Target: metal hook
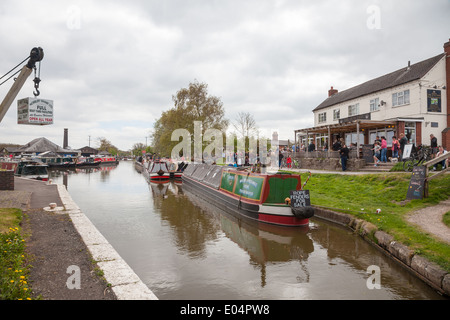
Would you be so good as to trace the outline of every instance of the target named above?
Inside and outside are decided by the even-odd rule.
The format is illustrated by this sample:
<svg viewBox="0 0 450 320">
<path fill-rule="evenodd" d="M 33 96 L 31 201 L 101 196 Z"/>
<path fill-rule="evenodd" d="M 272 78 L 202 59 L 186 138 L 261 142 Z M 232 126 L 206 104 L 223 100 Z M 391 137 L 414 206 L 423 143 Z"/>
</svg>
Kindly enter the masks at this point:
<svg viewBox="0 0 450 320">
<path fill-rule="evenodd" d="M 40 94 L 39 88 L 39 84 L 41 80 L 37 77 L 33 80 L 35 84 L 35 91 L 33 93 L 35 97 L 39 96 Z"/>
</svg>

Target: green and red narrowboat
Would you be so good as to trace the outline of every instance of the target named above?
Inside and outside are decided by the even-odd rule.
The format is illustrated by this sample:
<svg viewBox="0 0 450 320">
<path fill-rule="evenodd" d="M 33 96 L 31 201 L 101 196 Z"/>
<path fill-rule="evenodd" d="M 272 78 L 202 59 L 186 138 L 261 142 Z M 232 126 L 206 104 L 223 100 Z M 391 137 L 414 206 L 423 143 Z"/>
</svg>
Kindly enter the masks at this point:
<svg viewBox="0 0 450 320">
<path fill-rule="evenodd" d="M 302 190 L 301 175 L 282 174 L 256 173 L 221 166 L 202 164 L 190 164 L 184 172 L 182 176 L 183 188 L 187 188 L 193 193 L 224 209 L 257 221 L 276 225 L 289 226 L 304 226 L 309 224 L 309 220 L 314 214 L 314 210 L 310 205 L 294 208 L 290 203 L 291 192 Z"/>
</svg>

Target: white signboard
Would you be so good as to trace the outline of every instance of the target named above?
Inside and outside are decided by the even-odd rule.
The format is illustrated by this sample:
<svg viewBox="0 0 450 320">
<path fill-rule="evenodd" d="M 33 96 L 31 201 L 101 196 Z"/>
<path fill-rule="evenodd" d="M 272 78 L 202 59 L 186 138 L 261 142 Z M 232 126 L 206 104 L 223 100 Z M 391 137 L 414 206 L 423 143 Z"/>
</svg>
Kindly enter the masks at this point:
<svg viewBox="0 0 450 320">
<path fill-rule="evenodd" d="M 24 99 L 18 100 L 18 124 L 35 125 L 53 125 L 53 100 L 48 100 L 33 98 L 26 98 Z"/>
<path fill-rule="evenodd" d="M 410 158 L 413 145 L 412 144 L 408 144 L 406 145 L 405 145 L 402 157 L 404 159 Z"/>
</svg>

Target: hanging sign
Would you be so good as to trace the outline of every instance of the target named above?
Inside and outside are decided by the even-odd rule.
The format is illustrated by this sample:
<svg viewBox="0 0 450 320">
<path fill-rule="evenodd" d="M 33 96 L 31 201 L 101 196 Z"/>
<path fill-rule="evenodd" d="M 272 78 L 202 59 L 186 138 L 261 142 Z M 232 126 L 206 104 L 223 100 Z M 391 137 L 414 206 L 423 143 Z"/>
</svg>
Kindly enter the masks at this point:
<svg viewBox="0 0 450 320">
<path fill-rule="evenodd" d="M 18 124 L 33 125 L 53 125 L 53 100 L 48 100 L 33 98 L 25 98 L 18 101 Z"/>
</svg>

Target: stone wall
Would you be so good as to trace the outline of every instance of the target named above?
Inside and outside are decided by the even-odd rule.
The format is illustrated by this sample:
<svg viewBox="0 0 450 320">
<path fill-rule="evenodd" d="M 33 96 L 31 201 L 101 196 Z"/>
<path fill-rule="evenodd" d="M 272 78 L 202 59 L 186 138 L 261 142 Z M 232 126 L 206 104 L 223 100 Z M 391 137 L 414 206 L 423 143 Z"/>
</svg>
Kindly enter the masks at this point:
<svg viewBox="0 0 450 320">
<path fill-rule="evenodd" d="M 11 171 L 0 171 L 0 190 L 4 190 L 13 191 L 14 189 L 14 171 L 10 170 Z"/>
<path fill-rule="evenodd" d="M 295 158 L 299 162 L 300 168 L 305 169 L 312 169 L 334 171 L 341 171 L 342 169 L 339 158 Z M 347 171 L 358 171 L 366 166 L 366 160 L 360 159 L 350 158 L 347 163 Z"/>
<path fill-rule="evenodd" d="M 372 243 L 395 259 L 429 285 L 446 296 L 450 296 L 450 274 L 437 265 L 418 255 L 412 250 L 405 245 L 394 240 L 393 236 L 381 231 L 374 225 L 366 221 L 354 217 L 354 216 L 325 209 L 315 207 L 315 217 L 336 223 L 350 228 L 356 232 L 366 240 Z"/>
</svg>

